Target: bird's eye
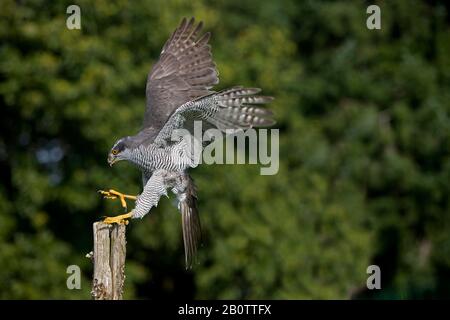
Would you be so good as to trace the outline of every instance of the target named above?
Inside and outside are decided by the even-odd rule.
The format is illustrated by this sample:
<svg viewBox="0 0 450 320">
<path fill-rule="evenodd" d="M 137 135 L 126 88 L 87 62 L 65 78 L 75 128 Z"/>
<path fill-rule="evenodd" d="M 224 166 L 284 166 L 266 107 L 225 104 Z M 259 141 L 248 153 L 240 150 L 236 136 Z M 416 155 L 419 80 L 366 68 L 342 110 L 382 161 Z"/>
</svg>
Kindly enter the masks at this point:
<svg viewBox="0 0 450 320">
<path fill-rule="evenodd" d="M 115 155 L 119 154 L 118 153 L 118 151 L 119 150 L 116 149 L 112 150 L 112 154 Z"/>
</svg>

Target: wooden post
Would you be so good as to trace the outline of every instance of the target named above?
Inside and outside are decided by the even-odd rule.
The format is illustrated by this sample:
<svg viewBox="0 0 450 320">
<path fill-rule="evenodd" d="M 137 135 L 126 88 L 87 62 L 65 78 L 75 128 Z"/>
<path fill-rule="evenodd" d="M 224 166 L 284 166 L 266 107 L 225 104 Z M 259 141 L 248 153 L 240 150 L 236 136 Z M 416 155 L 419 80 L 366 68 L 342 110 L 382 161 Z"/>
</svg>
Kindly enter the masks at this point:
<svg viewBox="0 0 450 320">
<path fill-rule="evenodd" d="M 94 245 L 93 252 L 91 256 L 94 264 L 94 271 L 91 295 L 96 300 L 121 300 L 122 296 L 125 277 L 126 237 L 125 236 L 126 226 L 122 224 L 120 225 L 115 224 L 111 225 L 100 222 L 93 223 Z"/>
</svg>

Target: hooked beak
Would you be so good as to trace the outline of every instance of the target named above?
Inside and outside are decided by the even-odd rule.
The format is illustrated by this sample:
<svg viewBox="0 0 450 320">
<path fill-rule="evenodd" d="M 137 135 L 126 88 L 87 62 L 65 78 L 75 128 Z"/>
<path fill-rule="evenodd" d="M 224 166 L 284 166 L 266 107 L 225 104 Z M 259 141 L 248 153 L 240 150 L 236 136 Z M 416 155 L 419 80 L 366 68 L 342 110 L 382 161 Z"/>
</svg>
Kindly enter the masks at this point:
<svg viewBox="0 0 450 320">
<path fill-rule="evenodd" d="M 108 156 L 108 159 L 107 160 L 110 166 L 112 167 L 114 163 L 118 161 L 117 157 L 110 153 Z"/>
</svg>

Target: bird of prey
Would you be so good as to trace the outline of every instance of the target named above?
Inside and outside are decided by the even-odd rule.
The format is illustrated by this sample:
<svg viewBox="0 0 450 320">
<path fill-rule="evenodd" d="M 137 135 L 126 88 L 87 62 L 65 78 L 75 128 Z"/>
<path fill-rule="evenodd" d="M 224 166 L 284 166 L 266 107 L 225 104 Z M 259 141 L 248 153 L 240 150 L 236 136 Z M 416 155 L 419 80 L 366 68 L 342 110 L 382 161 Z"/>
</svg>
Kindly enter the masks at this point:
<svg viewBox="0 0 450 320">
<path fill-rule="evenodd" d="M 131 212 L 113 217 L 108 217 L 103 221 L 108 224 L 117 223 L 128 223 L 128 219 L 144 217 L 157 204 L 162 195 L 166 195 L 169 189 L 176 195 L 179 209 L 181 213 L 186 267 L 191 267 L 201 238 L 200 222 L 197 205 L 196 189 L 188 171 L 197 164 L 187 148 L 185 139 L 173 139 L 172 134 L 177 129 L 192 128 L 194 121 L 200 121 L 210 127 L 215 127 L 223 131 L 230 129 L 243 130 L 253 127 L 269 126 L 274 124 L 273 115 L 269 110 L 257 106 L 272 101 L 272 97 L 258 95 L 261 89 L 236 87 L 216 92 L 210 89 L 219 82 L 218 75 L 209 44 L 210 32 L 201 34 L 202 22 L 196 24 L 194 18 L 188 20 L 184 18 L 163 47 L 159 59 L 148 74 L 146 88 L 146 107 L 144 117 L 143 128 L 135 135 L 121 138 L 113 146 L 108 155 L 108 161 L 111 166 L 121 160 L 126 160 L 136 165 L 142 172 L 143 190 L 140 195 L 134 196 L 121 193 L 115 190 L 99 191 L 105 198 L 119 199 L 126 211 L 126 199 L 135 200 L 135 207 Z"/>
</svg>

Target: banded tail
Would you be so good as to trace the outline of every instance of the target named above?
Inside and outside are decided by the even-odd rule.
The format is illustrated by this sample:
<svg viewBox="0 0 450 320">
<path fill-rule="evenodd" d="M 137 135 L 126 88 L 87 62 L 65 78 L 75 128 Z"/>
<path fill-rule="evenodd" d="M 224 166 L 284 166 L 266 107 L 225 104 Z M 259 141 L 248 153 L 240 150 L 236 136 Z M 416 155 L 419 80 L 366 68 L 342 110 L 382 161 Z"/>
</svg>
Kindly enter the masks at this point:
<svg viewBox="0 0 450 320">
<path fill-rule="evenodd" d="M 187 185 L 184 196 L 180 202 L 180 209 L 182 217 L 182 225 L 185 255 L 186 270 L 187 269 L 191 268 L 195 260 L 197 249 L 201 241 L 201 230 L 200 219 L 198 211 L 197 203 L 196 188 L 192 179 L 187 173 L 186 175 L 187 181 Z"/>
</svg>

